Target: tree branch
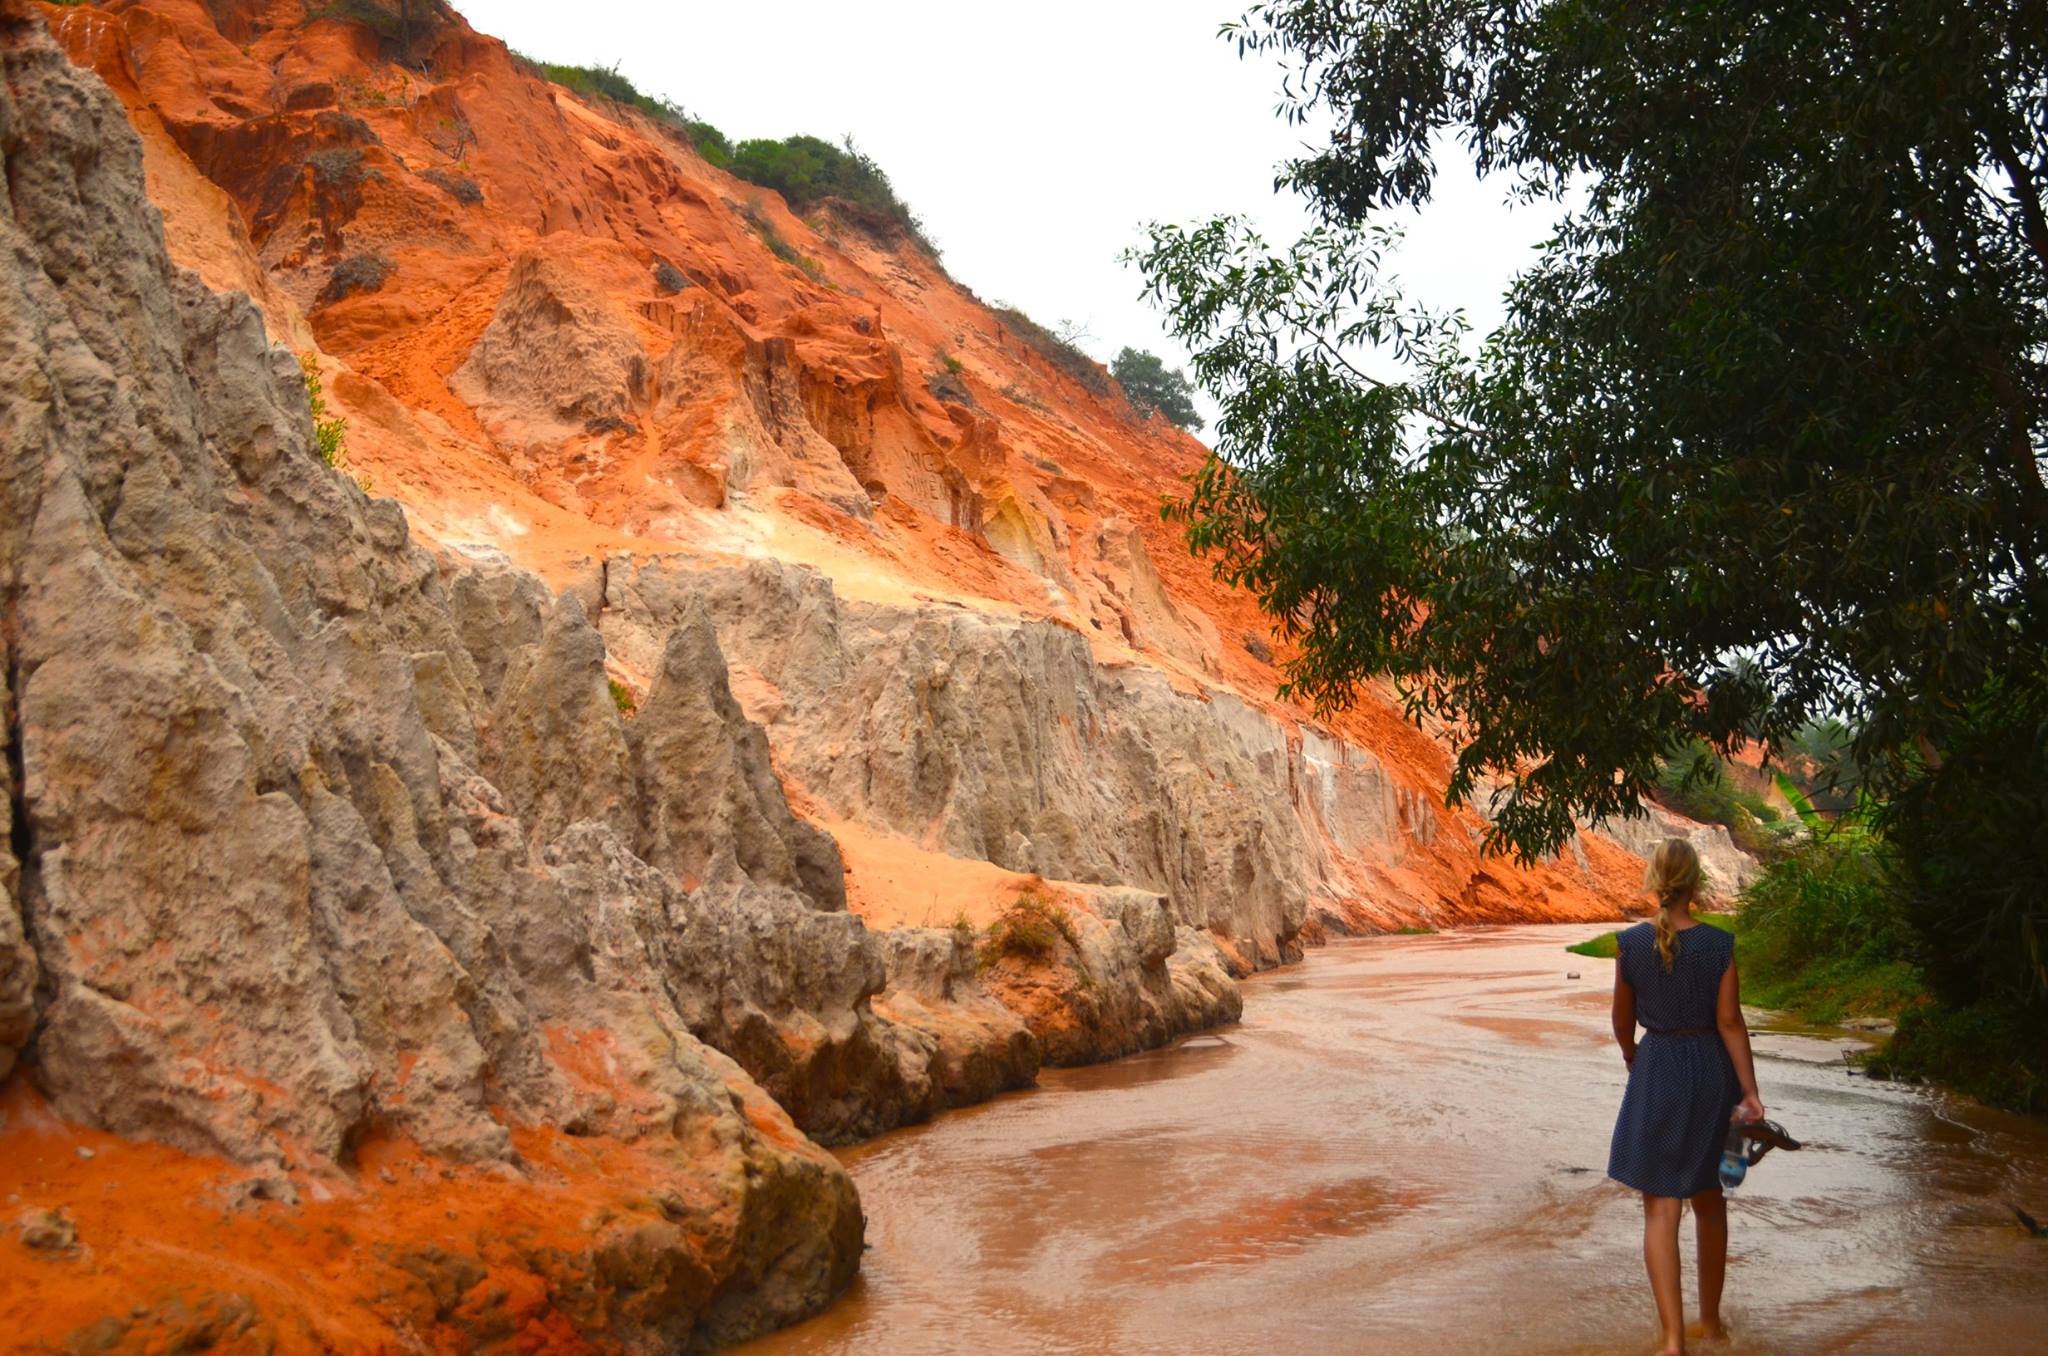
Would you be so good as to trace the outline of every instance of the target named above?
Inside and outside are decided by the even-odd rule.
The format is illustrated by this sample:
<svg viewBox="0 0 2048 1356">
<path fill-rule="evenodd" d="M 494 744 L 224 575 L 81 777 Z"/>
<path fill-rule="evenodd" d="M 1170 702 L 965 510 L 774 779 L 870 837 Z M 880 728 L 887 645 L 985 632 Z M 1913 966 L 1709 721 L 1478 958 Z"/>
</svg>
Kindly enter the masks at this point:
<svg viewBox="0 0 2048 1356">
<path fill-rule="evenodd" d="M 1291 315 L 1287 319 L 1301 333 L 1307 335 L 1322 353 L 1368 386 L 1382 390 L 1397 390 L 1394 384 L 1375 377 L 1356 366 L 1316 328 Z M 1477 439 L 1485 439 L 1488 435 L 1484 430 L 1465 423 L 1414 397 L 1411 388 L 1409 392 L 1414 410 L 1444 427 Z"/>
<path fill-rule="evenodd" d="M 2048 218 L 2044 213 L 2031 172 L 2004 130 L 1987 133 L 1994 154 L 2012 184 L 2014 198 L 2020 210 L 2024 227 L 2023 236 L 2039 262 L 2048 269 Z"/>
</svg>

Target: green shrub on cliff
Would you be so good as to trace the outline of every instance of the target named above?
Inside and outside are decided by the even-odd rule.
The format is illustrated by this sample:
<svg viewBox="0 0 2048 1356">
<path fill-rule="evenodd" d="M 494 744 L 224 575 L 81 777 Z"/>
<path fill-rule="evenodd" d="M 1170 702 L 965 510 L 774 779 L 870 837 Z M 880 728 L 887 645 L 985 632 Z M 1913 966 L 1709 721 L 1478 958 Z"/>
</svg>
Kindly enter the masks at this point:
<svg viewBox="0 0 2048 1356">
<path fill-rule="evenodd" d="M 831 209 L 853 226 L 885 244 L 908 238 L 936 257 L 938 251 L 926 235 L 921 222 L 896 193 L 885 171 L 848 138 L 842 147 L 812 136 L 799 135 L 780 140 L 750 138 L 732 148 L 729 169 L 738 177 L 781 194 L 792 211 L 802 214 L 815 206 Z"/>
<path fill-rule="evenodd" d="M 1778 809 L 1737 781 L 1738 773 L 1720 758 L 1708 743 L 1696 739 L 1681 753 L 1661 763 L 1652 796 L 1661 805 L 1700 822 L 1724 825 L 1737 847 L 1765 861 L 1775 858 L 1790 844 L 1792 831 Z"/>
<path fill-rule="evenodd" d="M 1063 942 L 1078 953 L 1079 939 L 1067 909 L 1029 889 L 1019 895 L 988 928 L 982 946 L 981 963 L 986 966 L 1005 956 L 1037 962 L 1049 960 Z"/>
<path fill-rule="evenodd" d="M 454 21 L 454 13 L 444 0 L 331 0 L 324 4 L 307 8 L 304 22 L 335 20 L 357 24 L 373 32 L 387 53 L 402 60 L 412 60 L 426 41 Z"/>
<path fill-rule="evenodd" d="M 637 109 L 655 119 L 681 127 L 688 123 L 687 115 L 670 101 L 640 92 L 630 79 L 620 72 L 616 63 L 609 67 L 571 65 L 547 62 L 521 56 L 519 58 L 545 79 L 582 95 L 599 98 Z"/>
<path fill-rule="evenodd" d="M 1205 425 L 1193 402 L 1194 387 L 1182 370 L 1167 368 L 1162 359 L 1152 353 L 1124 347 L 1111 364 L 1111 373 L 1134 407 L 1146 414 L 1157 412 L 1178 428 L 1200 431 Z"/>
<path fill-rule="evenodd" d="M 740 210 L 743 218 L 776 258 L 799 268 L 814 280 L 824 282 L 825 276 L 822 264 L 814 258 L 801 252 L 784 238 L 766 213 L 764 205 L 758 197 L 750 200 Z"/>
<path fill-rule="evenodd" d="M 720 129 L 706 121 L 686 118 L 683 124 L 683 129 L 693 147 L 705 161 L 722 168 L 729 167 L 732 159 L 732 144 Z"/>
<path fill-rule="evenodd" d="M 587 97 L 599 98 L 632 108 L 680 132 L 702 158 L 714 166 L 730 168 L 734 146 L 715 124 L 691 116 L 685 109 L 667 99 L 642 92 L 615 64 L 608 67 L 551 63 L 515 53 L 515 59 L 542 78 Z"/>
<path fill-rule="evenodd" d="M 364 177 L 362 150 L 354 146 L 327 147 L 308 155 L 306 163 L 312 169 L 315 186 L 326 192 L 341 192 L 353 187 L 361 182 Z"/>
<path fill-rule="evenodd" d="M 339 470 L 346 462 L 344 439 L 346 421 L 343 417 L 326 418 L 327 406 L 315 356 L 310 351 L 297 355 L 303 384 L 315 430 L 315 453 L 325 466 Z"/>
<path fill-rule="evenodd" d="M 1060 371 L 1076 381 L 1093 394 L 1107 397 L 1112 389 L 1108 375 L 1102 366 L 1080 349 L 1072 336 L 1054 332 L 1041 325 L 1020 309 L 1002 304 L 991 306 L 991 311 L 1019 338 Z"/>
<path fill-rule="evenodd" d="M 375 251 L 365 251 L 345 258 L 336 264 L 316 298 L 316 304 L 323 306 L 333 304 L 357 292 L 373 293 L 379 290 L 396 267 L 389 259 Z"/>
</svg>

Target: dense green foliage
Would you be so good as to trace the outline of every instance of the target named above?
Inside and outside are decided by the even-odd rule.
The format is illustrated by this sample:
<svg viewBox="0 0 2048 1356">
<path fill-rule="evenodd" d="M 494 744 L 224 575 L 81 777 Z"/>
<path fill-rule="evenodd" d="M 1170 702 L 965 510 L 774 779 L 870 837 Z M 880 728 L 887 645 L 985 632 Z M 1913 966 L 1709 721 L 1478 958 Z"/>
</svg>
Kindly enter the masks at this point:
<svg viewBox="0 0 2048 1356">
<path fill-rule="evenodd" d="M 1846 1016 L 1890 1016 L 1925 993 L 1912 960 L 1917 943 L 1900 907 L 1888 855 L 1881 841 L 1855 824 L 1823 832 L 1771 864 L 1745 892 L 1742 913 L 1746 998 L 1763 1006 L 1793 1011 L 1807 1020 L 1828 1024 Z"/>
<path fill-rule="evenodd" d="M 1724 753 L 1751 739 L 1777 756 L 1820 719 L 1844 722 L 1929 983 L 1950 1011 L 1975 1001 L 2038 1013 L 2048 991 L 2047 900 L 2048 660 L 2048 29 L 2035 0 L 1990 0 L 1964 13 L 1945 0 L 1886 0 L 1845 10 L 1573 0 L 1275 0 L 1229 29 L 1241 46 L 1288 63 L 1288 116 L 1329 129 L 1327 143 L 1282 171 L 1323 222 L 1294 246 L 1274 250 L 1234 220 L 1156 229 L 1138 262 L 1222 410 L 1214 461 L 1179 508 L 1192 544 L 1257 595 L 1297 647 L 1289 689 L 1320 703 L 1344 703 L 1375 676 L 1393 675 L 1412 713 L 1458 732 L 1454 799 L 1497 784 L 1489 846 L 1531 855 L 1557 849 L 1581 820 L 1629 813 L 1696 739 Z M 1434 147 L 1453 133 L 1522 193 L 1570 203 L 1553 237 L 1508 291 L 1504 323 L 1477 346 L 1462 319 L 1407 301 L 1383 281 L 1381 217 L 1430 196 Z"/>
<path fill-rule="evenodd" d="M 733 151 L 732 144 L 722 131 L 709 122 L 698 119 L 685 118 L 682 125 L 686 135 L 702 158 L 714 165 L 721 167 L 729 167 L 732 161 Z"/>
<path fill-rule="evenodd" d="M 1140 263 L 1223 406 L 1219 463 L 1197 482 L 1185 510 L 1194 542 L 1261 597 L 1303 645 L 1290 682 L 1305 697 L 1342 701 L 1380 672 L 1404 679 L 1415 713 L 1456 721 L 1467 736 L 1455 789 L 1468 795 L 1486 774 L 1506 778 L 1498 841 L 1529 852 L 1555 849 L 1580 815 L 1626 812 L 1676 745 L 1755 734 L 1774 746 L 1821 714 L 1851 718 L 1869 775 L 1898 773 L 1995 674 L 2041 670 L 2048 511 L 2041 470 L 2048 405 L 2048 232 L 2029 238 L 2048 157 L 2048 32 L 1996 4 L 1968 25 L 1947 4 L 1902 0 L 1843 17 L 1792 9 L 1761 16 L 1719 5 L 1322 3 L 1259 5 L 1236 31 L 1242 43 L 1294 61 L 1295 112 L 1335 117 L 1330 146 L 1285 171 L 1330 224 L 1277 253 L 1232 221 L 1157 230 Z M 1431 139 L 1459 128 L 1484 168 L 1508 171 L 1536 193 L 1578 184 L 1585 198 L 1510 291 L 1505 324 L 1475 354 L 1461 321 L 1409 304 L 1380 281 L 1381 231 L 1352 223 L 1428 196 Z M 1359 365 L 1371 344 L 1406 362 L 1406 375 L 1377 379 Z"/>
<path fill-rule="evenodd" d="M 1993 681 L 1955 713 L 1936 746 L 1936 761 L 1879 809 L 1877 821 L 1898 855 L 1900 887 L 1906 916 L 1925 940 L 1922 957 L 1929 984 L 1942 1003 L 1955 1010 L 1987 1004 L 2009 1014 L 2024 1012 L 2034 1024 L 2033 1069 L 2048 1077 L 2048 887 L 2048 680 L 2039 667 Z"/>
<path fill-rule="evenodd" d="M 843 148 L 812 136 L 797 135 L 782 140 L 756 139 L 742 141 L 731 151 L 729 168 L 736 176 L 781 194 L 793 212 L 805 213 L 815 207 L 827 207 L 856 228 L 885 243 L 909 238 L 936 255 L 915 214 L 898 198 L 886 173 L 848 138 Z"/>
<path fill-rule="evenodd" d="M 1990 999 L 1958 1006 L 1934 1001 L 1902 1011 L 1896 1032 L 1868 1064 L 1873 1073 L 1939 1080 L 1999 1107 L 2038 1113 L 2048 1112 L 2048 1020 L 2039 1008 L 2029 1009 Z"/>
<path fill-rule="evenodd" d="M 1111 363 L 1111 374 L 1135 407 L 1146 412 L 1156 411 L 1179 428 L 1200 431 L 1205 425 L 1192 400 L 1194 386 L 1181 369 L 1167 369 L 1161 358 L 1149 352 L 1124 347 Z"/>
<path fill-rule="evenodd" d="M 1112 389 L 1108 375 L 1100 364 L 1086 354 L 1071 338 L 1048 329 L 1017 308 L 999 304 L 989 308 L 1008 328 L 1054 367 L 1096 395 L 1107 396 Z"/>
<path fill-rule="evenodd" d="M 2035 1112 L 2048 1111 L 2048 1005 L 2029 997 L 2016 974 L 2004 984 L 1976 982 L 1992 968 L 1955 944 L 1955 933 L 1947 924 L 1929 928 L 1916 879 L 1926 868 L 1852 818 L 1815 836 L 1769 868 L 1746 892 L 1740 936 L 1746 999 L 1823 1025 L 1854 1016 L 1897 1016 L 1897 1030 L 1867 1063 L 1873 1073 L 1941 1080 L 1995 1105 Z"/>
</svg>

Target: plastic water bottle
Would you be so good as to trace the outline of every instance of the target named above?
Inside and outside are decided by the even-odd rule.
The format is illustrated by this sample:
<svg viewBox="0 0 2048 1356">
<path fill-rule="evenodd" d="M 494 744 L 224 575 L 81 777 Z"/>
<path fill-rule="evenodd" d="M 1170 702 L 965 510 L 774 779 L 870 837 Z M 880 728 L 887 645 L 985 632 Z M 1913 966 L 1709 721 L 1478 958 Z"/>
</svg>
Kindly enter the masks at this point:
<svg viewBox="0 0 2048 1356">
<path fill-rule="evenodd" d="M 1748 1165 L 1747 1148 L 1746 1142 L 1739 1128 L 1731 1125 L 1720 1161 L 1718 1172 L 1720 1184 L 1724 1189 L 1731 1190 L 1739 1186 L 1745 1179 Z"/>
</svg>

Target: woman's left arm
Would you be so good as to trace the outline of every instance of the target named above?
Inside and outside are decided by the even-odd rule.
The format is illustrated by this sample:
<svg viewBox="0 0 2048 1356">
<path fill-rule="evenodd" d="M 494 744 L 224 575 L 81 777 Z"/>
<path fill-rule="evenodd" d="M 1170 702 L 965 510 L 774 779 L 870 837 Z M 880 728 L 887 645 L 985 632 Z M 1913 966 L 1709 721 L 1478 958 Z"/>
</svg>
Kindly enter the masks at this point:
<svg viewBox="0 0 2048 1356">
<path fill-rule="evenodd" d="M 1721 981 L 1717 997 L 1716 1025 L 1734 1067 L 1744 1098 L 1736 1113 L 1744 1122 L 1764 1119 L 1764 1110 L 1757 1085 L 1749 1035 L 1741 1009 L 1738 971 L 1732 957 Z"/>
<path fill-rule="evenodd" d="M 1634 994 L 1632 987 L 1627 981 L 1621 959 L 1617 957 L 1615 963 L 1615 984 L 1612 1005 L 1612 1025 L 1615 1038 L 1621 1049 L 1626 1067 L 1631 1069 L 1636 1052 L 1635 1030 L 1636 1026 Z"/>
</svg>

